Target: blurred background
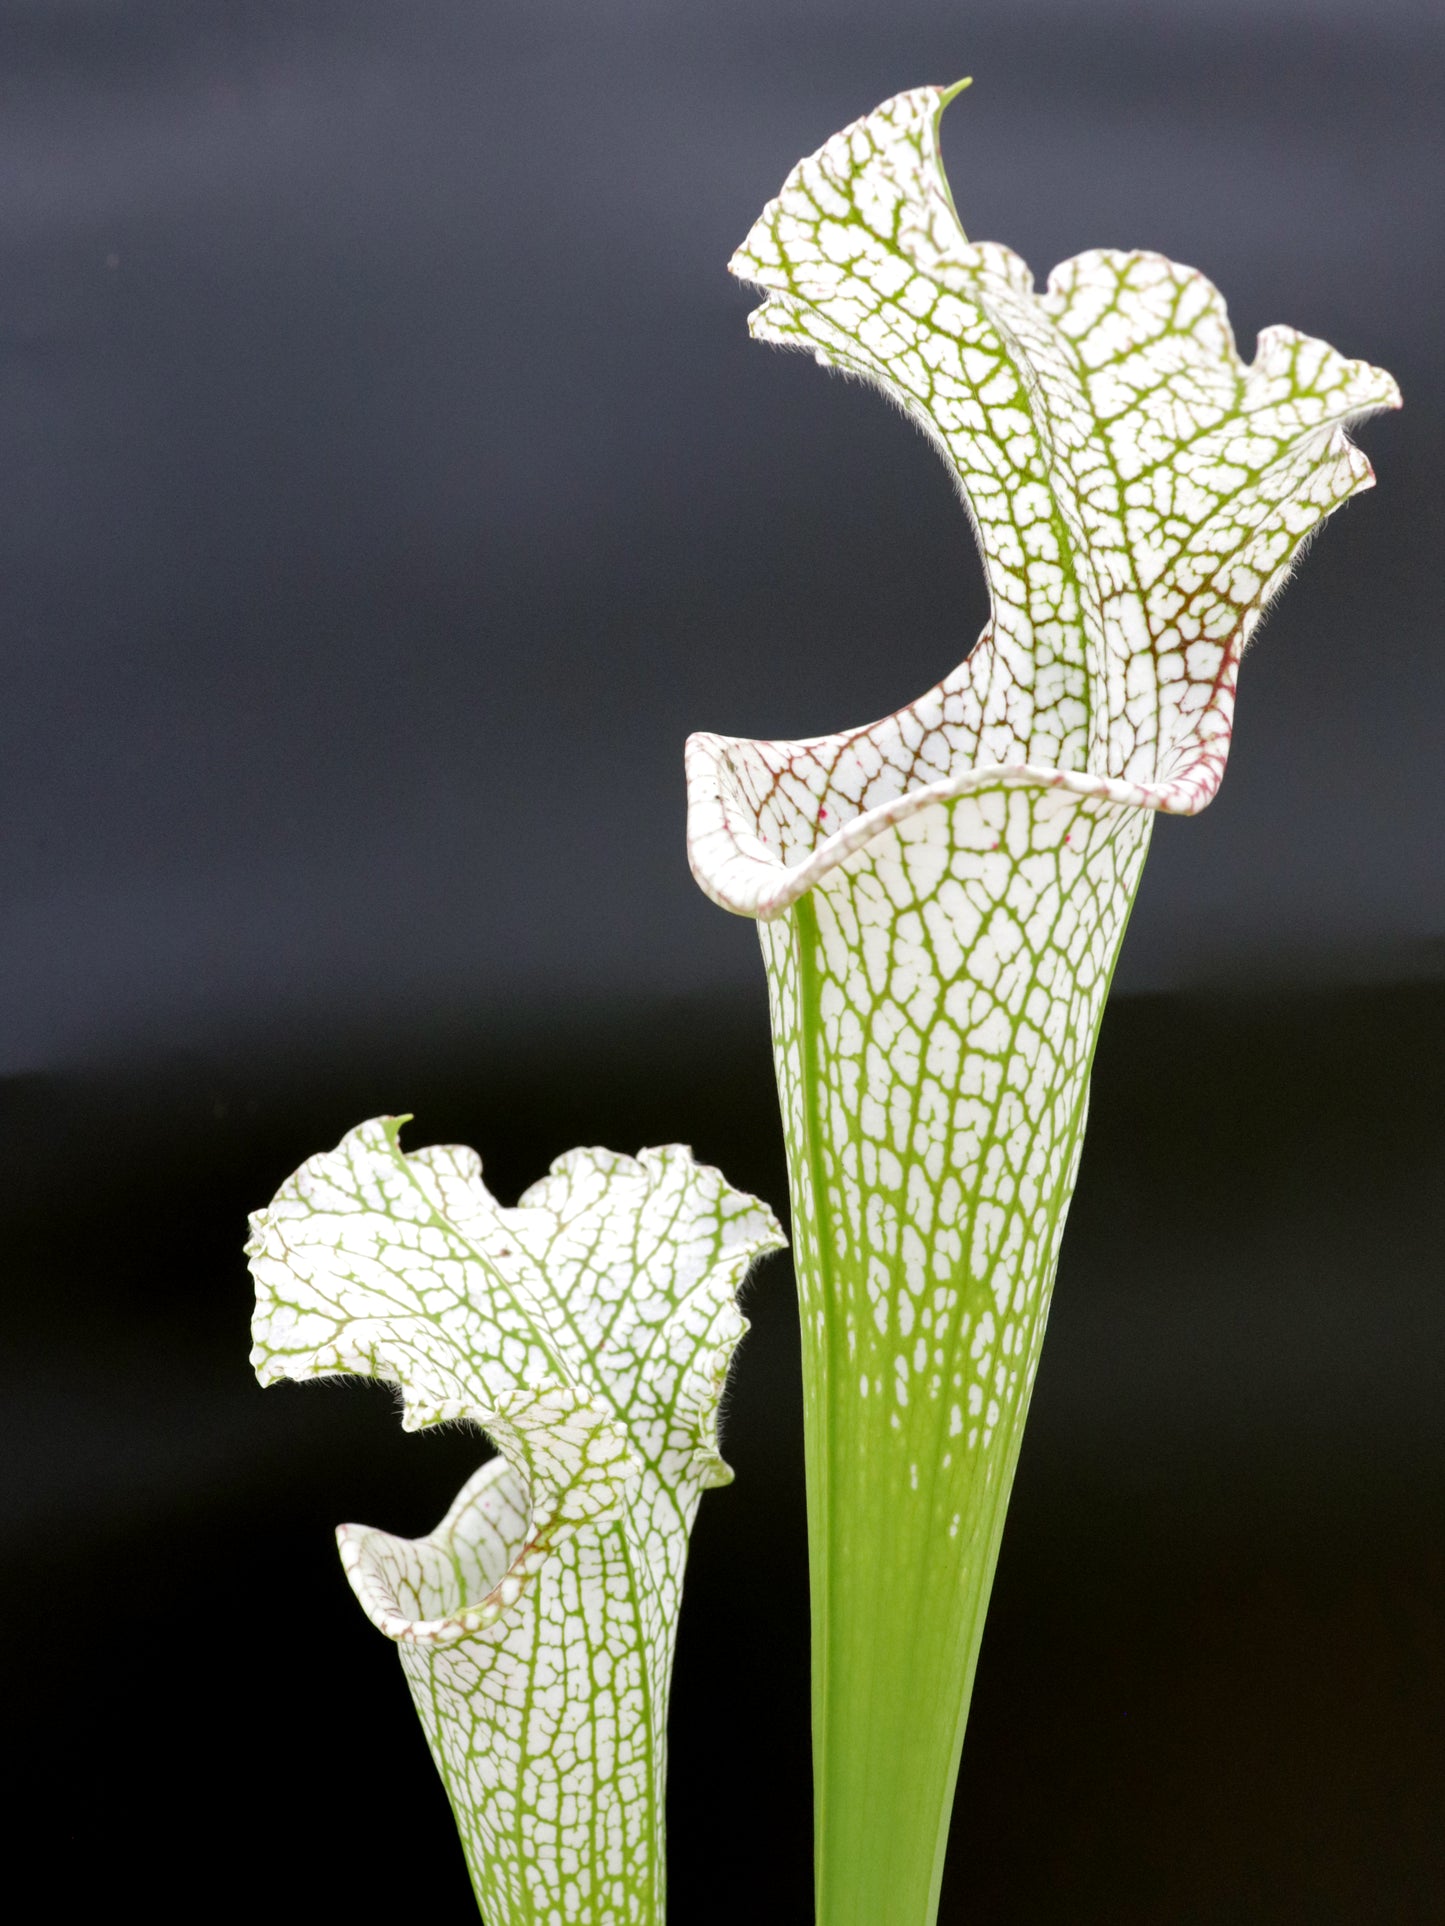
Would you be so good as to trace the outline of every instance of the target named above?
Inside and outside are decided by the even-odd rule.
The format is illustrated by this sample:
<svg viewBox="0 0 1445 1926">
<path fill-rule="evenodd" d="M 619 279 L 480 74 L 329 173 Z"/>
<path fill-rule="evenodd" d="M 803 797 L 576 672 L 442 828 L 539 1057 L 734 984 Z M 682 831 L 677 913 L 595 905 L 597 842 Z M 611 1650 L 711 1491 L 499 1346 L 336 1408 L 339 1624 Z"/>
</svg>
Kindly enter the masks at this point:
<svg viewBox="0 0 1445 1926">
<path fill-rule="evenodd" d="M 158 1921 L 211 1911 L 217 1880 L 277 1920 L 427 1905 L 436 1919 L 470 1916 L 463 1863 L 395 1659 L 354 1606 L 330 1538 L 343 1517 L 416 1533 L 434 1524 L 480 1453 L 465 1436 L 402 1437 L 388 1393 L 359 1385 L 258 1390 L 249 1375 L 244 1220 L 302 1159 L 377 1111 L 414 1111 L 409 1141 L 471 1141 L 508 1202 L 570 1144 L 683 1141 L 782 1209 L 787 1199 L 755 932 L 706 903 L 685 868 L 681 747 L 688 730 L 810 735 L 886 713 L 957 662 L 985 618 L 980 568 L 943 467 L 879 397 L 751 343 L 726 259 L 796 158 L 898 89 L 974 74 L 943 135 L 962 221 L 1046 269 L 1087 246 L 1151 246 L 1201 268 L 1225 290 L 1245 354 L 1262 325 L 1287 321 L 1397 374 L 1407 409 L 1361 431 L 1381 484 L 1331 521 L 1244 667 L 1236 744 L 1221 799 L 1197 822 L 1161 822 L 1099 1050 L 1091 1126 L 965 1750 L 942 1918 L 974 1926 L 1434 1922 L 1445 1916 L 1445 1300 L 1445 885 L 1440 614 L 1445 16 L 1425 0 L 717 0 L 227 0 L 0 0 L 0 662 L 0 1106 L 4 1120 L 3 1640 L 14 1856 L 39 1868 L 62 1919 L 135 1895 Z M 810 1847 L 800 1406 L 791 1272 L 776 1258 L 757 1277 L 725 1438 L 739 1481 L 703 1504 L 680 1641 L 671 1804 L 674 1918 L 807 1921 Z"/>
</svg>

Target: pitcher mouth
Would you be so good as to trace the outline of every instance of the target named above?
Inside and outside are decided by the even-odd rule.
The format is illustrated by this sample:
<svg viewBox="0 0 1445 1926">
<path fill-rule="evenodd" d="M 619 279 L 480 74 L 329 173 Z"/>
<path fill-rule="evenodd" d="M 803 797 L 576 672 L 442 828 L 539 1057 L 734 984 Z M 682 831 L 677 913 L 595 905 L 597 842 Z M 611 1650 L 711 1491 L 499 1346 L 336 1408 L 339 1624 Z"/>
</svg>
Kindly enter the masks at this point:
<svg viewBox="0 0 1445 1926">
<path fill-rule="evenodd" d="M 756 802 L 757 778 L 775 781 L 778 768 L 826 745 L 841 763 L 849 748 L 872 733 L 866 729 L 835 737 L 796 742 L 740 739 L 698 732 L 686 742 L 689 864 L 699 886 L 720 908 L 764 922 L 780 915 L 832 871 L 887 830 L 923 812 L 973 794 L 1020 789 L 1051 790 L 1080 799 L 1169 814 L 1191 815 L 1203 809 L 1215 794 L 1228 746 L 1228 734 L 1206 741 L 1185 769 L 1167 781 L 1144 782 L 1023 762 L 975 766 L 911 788 L 851 814 L 831 780 L 818 799 L 809 843 L 805 814 L 794 804 L 789 825 L 779 822 L 776 810 Z M 987 823 L 979 819 L 979 854 L 994 847 Z"/>
<path fill-rule="evenodd" d="M 481 1634 L 500 1624 L 518 1603 L 553 1550 L 552 1541 L 532 1536 L 533 1508 L 521 1477 L 503 1456 L 488 1461 L 469 1480 L 439 1526 L 429 1535 L 412 1541 L 363 1525 L 344 1524 L 337 1531 L 338 1548 L 349 1581 L 368 1618 L 383 1634 L 397 1643 L 440 1647 Z"/>
</svg>

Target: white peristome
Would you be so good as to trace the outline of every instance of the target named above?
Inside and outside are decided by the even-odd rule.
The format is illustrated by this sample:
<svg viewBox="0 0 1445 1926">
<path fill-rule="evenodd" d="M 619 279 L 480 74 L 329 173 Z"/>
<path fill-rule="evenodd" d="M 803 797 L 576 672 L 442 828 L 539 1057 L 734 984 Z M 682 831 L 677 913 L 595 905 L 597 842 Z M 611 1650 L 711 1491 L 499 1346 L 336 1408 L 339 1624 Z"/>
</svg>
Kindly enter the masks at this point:
<svg viewBox="0 0 1445 1926">
<path fill-rule="evenodd" d="M 598 1926 L 661 1926 L 664 1902 L 663 1809 L 668 1691 L 688 1536 L 702 1490 L 731 1476 L 717 1448 L 717 1409 L 733 1351 L 746 1328 L 735 1295 L 751 1260 L 782 1241 L 771 1213 L 675 1146 L 631 1158 L 596 1149 L 570 1152 L 510 1210 L 487 1193 L 474 1152 L 445 1147 L 404 1155 L 397 1120 L 379 1119 L 303 1167 L 252 1221 L 251 1262 L 257 1288 L 253 1360 L 262 1382 L 359 1371 L 399 1385 L 408 1428 L 463 1418 L 490 1431 L 502 1452 L 472 1476 L 437 1531 L 415 1542 L 352 1524 L 337 1533 L 344 1569 L 368 1616 L 398 1647 L 418 1712 L 451 1801 L 487 1926 L 584 1919 Z"/>
</svg>

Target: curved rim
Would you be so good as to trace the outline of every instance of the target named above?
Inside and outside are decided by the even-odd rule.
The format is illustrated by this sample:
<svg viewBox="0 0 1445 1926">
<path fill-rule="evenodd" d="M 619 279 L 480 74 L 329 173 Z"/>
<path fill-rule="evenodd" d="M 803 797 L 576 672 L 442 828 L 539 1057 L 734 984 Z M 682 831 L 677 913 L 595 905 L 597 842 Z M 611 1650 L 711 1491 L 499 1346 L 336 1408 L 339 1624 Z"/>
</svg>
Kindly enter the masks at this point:
<svg viewBox="0 0 1445 1926">
<path fill-rule="evenodd" d="M 516 1606 L 555 1547 L 555 1532 L 539 1539 L 531 1536 L 532 1505 L 526 1502 L 527 1528 L 520 1549 L 514 1554 L 505 1572 L 483 1597 L 439 1618 L 412 1620 L 399 1610 L 393 1589 L 377 1566 L 377 1543 L 397 1547 L 403 1554 L 412 1548 L 443 1546 L 464 1512 L 471 1509 L 485 1490 L 510 1475 L 518 1480 L 518 1497 L 527 1496 L 516 1471 L 501 1454 L 484 1464 L 465 1485 L 440 1525 L 423 1539 L 409 1540 L 360 1524 L 342 1524 L 335 1533 L 345 1573 L 367 1617 L 387 1637 L 397 1643 L 435 1647 L 453 1644 L 493 1628 Z"/>
<path fill-rule="evenodd" d="M 1196 815 L 1213 799 L 1218 780 L 1176 777 L 1167 782 L 1146 783 L 1025 763 L 978 766 L 913 790 L 863 812 L 824 839 L 800 863 L 785 864 L 759 842 L 750 849 L 739 836 L 721 792 L 722 773 L 734 748 L 805 749 L 811 745 L 725 737 L 700 732 L 687 739 L 688 857 L 693 876 L 710 899 L 726 910 L 765 922 L 781 914 L 853 854 L 895 825 L 928 809 L 983 790 L 1036 788 L 1167 814 Z M 813 739 L 843 743 L 848 737 Z"/>
</svg>

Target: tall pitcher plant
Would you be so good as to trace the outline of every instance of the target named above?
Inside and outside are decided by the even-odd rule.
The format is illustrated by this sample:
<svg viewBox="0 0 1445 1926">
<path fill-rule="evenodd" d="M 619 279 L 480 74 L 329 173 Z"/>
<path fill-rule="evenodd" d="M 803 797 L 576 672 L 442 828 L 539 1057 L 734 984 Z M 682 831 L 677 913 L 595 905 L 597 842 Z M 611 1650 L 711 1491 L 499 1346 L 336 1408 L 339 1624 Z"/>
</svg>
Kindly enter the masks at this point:
<svg viewBox="0 0 1445 1926">
<path fill-rule="evenodd" d="M 948 1824 L 977 1655 L 1084 1131 L 1091 1061 L 1112 973 L 1158 811 L 1192 815 L 1213 798 L 1228 755 L 1240 654 L 1307 537 L 1373 474 L 1346 427 L 1400 400 L 1391 377 L 1286 327 L 1266 330 L 1249 365 L 1239 359 L 1220 295 L 1202 275 L 1152 253 L 1089 252 L 1057 267 L 1043 292 L 1008 248 L 966 239 L 940 162 L 937 124 L 955 89 L 920 88 L 891 100 L 797 165 L 730 265 L 765 294 L 751 332 L 877 384 L 932 439 L 956 479 L 981 547 L 991 601 L 990 622 L 963 663 L 919 699 L 874 725 L 805 741 L 745 741 L 698 734 L 688 743 L 689 851 L 697 881 L 719 905 L 759 920 L 789 1161 L 804 1357 L 813 1645 L 817 1914 L 822 1926 L 917 1926 L 935 1919 Z"/>
</svg>

